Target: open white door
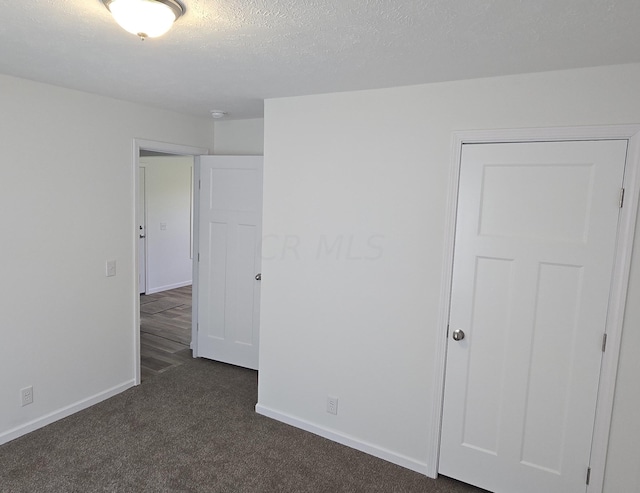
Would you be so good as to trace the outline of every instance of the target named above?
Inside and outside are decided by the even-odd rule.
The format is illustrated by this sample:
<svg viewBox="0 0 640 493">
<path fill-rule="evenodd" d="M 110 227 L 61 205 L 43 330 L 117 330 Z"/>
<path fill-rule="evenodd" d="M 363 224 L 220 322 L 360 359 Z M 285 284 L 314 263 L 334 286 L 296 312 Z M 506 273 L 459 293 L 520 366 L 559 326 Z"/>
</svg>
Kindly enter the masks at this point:
<svg viewBox="0 0 640 493">
<path fill-rule="evenodd" d="M 463 145 L 461 165 L 440 459 L 439 472 L 497 493 L 573 493 L 586 492 L 603 345 L 614 261 L 627 140 L 610 141 L 553 142 Z"/>
<path fill-rule="evenodd" d="M 199 161 L 198 247 L 197 286 L 197 335 L 196 356 L 254 369 L 258 367 L 260 285 L 262 222 L 262 170 L 263 158 L 259 156 L 200 156 Z"/>
</svg>

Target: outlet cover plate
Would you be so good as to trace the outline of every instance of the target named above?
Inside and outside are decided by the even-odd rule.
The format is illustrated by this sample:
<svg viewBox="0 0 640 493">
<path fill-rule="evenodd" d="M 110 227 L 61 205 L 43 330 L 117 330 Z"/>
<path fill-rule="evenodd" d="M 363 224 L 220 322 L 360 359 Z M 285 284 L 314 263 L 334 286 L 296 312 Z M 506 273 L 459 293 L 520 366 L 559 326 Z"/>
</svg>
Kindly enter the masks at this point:
<svg viewBox="0 0 640 493">
<path fill-rule="evenodd" d="M 23 387 L 20 391 L 21 405 L 23 407 L 25 406 L 33 403 L 33 386 L 29 386 L 24 388 Z"/>
<path fill-rule="evenodd" d="M 112 277 L 116 275 L 116 260 L 107 260 L 106 265 L 106 276 L 108 277 Z"/>
<path fill-rule="evenodd" d="M 327 399 L 327 413 L 334 415 L 338 415 L 338 397 L 332 396 L 328 396 Z"/>
</svg>

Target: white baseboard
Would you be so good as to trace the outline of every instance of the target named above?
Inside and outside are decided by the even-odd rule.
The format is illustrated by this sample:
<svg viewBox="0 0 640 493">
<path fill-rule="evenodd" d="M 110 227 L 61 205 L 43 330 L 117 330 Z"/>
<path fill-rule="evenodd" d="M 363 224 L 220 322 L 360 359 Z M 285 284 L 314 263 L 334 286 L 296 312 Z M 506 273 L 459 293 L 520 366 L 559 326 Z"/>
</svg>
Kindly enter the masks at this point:
<svg viewBox="0 0 640 493">
<path fill-rule="evenodd" d="M 52 423 L 87 408 L 116 395 L 134 386 L 134 380 L 129 381 L 106 390 L 100 393 L 53 412 L 7 431 L 0 434 L 0 445 L 1 445 Z"/>
<path fill-rule="evenodd" d="M 264 406 L 258 403 L 255 408 L 257 413 L 312 433 L 349 447 L 417 472 L 427 476 L 429 470 L 428 465 L 392 451 L 354 438 L 346 435 L 275 410 Z"/>
<path fill-rule="evenodd" d="M 147 289 L 145 294 L 149 295 L 169 290 L 192 285 L 192 281 L 191 280 L 168 285 L 152 288 Z"/>
</svg>

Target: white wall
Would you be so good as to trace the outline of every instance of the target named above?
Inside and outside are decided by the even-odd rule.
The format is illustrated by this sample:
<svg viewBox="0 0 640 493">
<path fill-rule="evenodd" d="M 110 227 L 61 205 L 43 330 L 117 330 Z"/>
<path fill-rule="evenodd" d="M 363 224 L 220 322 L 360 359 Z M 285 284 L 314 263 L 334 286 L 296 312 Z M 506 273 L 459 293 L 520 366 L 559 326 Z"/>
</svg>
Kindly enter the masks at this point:
<svg viewBox="0 0 640 493">
<path fill-rule="evenodd" d="M 214 126 L 214 131 L 215 135 L 213 153 L 217 155 L 263 155 L 264 135 L 264 119 L 260 118 L 256 119 L 230 120 L 223 120 L 215 121 Z"/>
<path fill-rule="evenodd" d="M 264 242 L 259 390 L 259 410 L 286 420 L 332 433 L 419 469 L 429 460 L 428 430 L 434 419 L 435 337 L 443 268 L 444 226 L 453 130 L 640 123 L 640 64 L 444 83 L 380 90 L 267 100 L 265 107 Z M 636 244 L 629 307 L 625 324 L 605 492 L 636 491 L 640 461 L 640 425 L 634 414 L 640 403 L 639 373 L 640 325 L 640 247 Z M 339 396 L 339 416 L 326 414 L 326 395 Z"/>
<path fill-rule="evenodd" d="M 209 118 L 202 119 L 5 76 L 0 76 L 0 136 L 2 155 L 0 170 L 0 222 L 2 229 L 0 248 L 0 300 L 0 443 L 132 384 L 134 380 L 135 286 L 137 275 L 134 271 L 134 243 L 137 236 L 134 213 L 133 138 L 211 148 L 213 126 Z M 29 385 L 34 386 L 34 404 L 20 408 L 19 389 Z M 117 260 L 117 276 L 105 278 L 106 259 Z"/>
<path fill-rule="evenodd" d="M 145 168 L 146 216 L 147 276 L 148 280 L 146 293 L 149 294 L 192 284 L 192 202 L 193 156 L 169 156 L 167 157 L 140 157 L 140 165 Z"/>
</svg>

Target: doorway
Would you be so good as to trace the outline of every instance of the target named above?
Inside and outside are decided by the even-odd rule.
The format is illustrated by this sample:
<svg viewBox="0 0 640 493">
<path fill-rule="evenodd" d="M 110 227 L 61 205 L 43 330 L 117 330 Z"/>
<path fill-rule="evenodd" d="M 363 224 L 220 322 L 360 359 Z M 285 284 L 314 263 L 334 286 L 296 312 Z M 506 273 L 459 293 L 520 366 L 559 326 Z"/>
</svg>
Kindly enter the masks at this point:
<svg viewBox="0 0 640 493">
<path fill-rule="evenodd" d="M 460 332 L 456 334 L 456 341 L 452 342 L 454 332 L 465 327 L 447 327 L 452 308 L 452 285 L 454 281 L 454 240 L 458 207 L 466 207 L 461 197 L 464 193 L 460 177 L 463 149 L 465 144 L 521 143 L 571 141 L 603 141 L 624 140 L 628 145 L 628 152 L 623 153 L 626 160 L 623 183 L 624 193 L 624 207 L 619 210 L 620 217 L 615 225 L 613 263 L 607 287 L 610 296 L 608 310 L 605 314 L 605 326 L 597 341 L 592 341 L 600 351 L 604 346 L 602 334 L 606 331 L 606 351 L 601 355 L 602 363 L 599 373 L 599 388 L 596 384 L 595 422 L 593 422 L 593 439 L 587 453 L 591 460 L 579 474 L 582 484 L 579 491 L 598 492 L 602 490 L 607 443 L 609 432 L 626 291 L 628 282 L 630 262 L 630 248 L 633 238 L 638 200 L 638 176 L 639 126 L 618 126 L 551 129 L 529 129 L 506 131 L 462 132 L 454 134 L 456 154 L 453 159 L 450 188 L 447 245 L 445 253 L 445 267 L 440 318 L 443 330 L 439 335 L 439 353 L 437 366 L 440 388 L 444 389 L 444 366 L 447 344 L 471 345 L 473 336 L 463 337 Z M 433 428 L 434 444 L 434 475 L 437 474 L 437 460 L 444 458 L 445 464 L 449 459 L 440 454 L 439 439 L 442 420 Z M 559 271 L 551 261 L 543 274 L 538 276 L 538 283 L 548 282 L 555 287 L 555 276 Z M 527 454 L 530 460 L 533 456 L 533 449 L 524 450 L 522 444 L 515 449 L 520 463 L 535 462 L 522 457 Z M 565 269 L 563 280 L 568 288 L 571 283 L 571 274 L 577 274 L 580 269 L 576 263 L 575 270 Z M 489 222 L 475 230 L 496 233 L 498 224 Z M 475 267 L 476 272 L 490 266 L 493 256 L 486 254 L 483 262 Z M 534 491 L 554 491 L 543 484 L 534 487 Z M 485 440 L 483 448 L 476 442 L 476 449 L 490 449 L 491 440 Z M 546 468 L 548 473 L 555 468 L 542 464 L 536 464 L 539 470 Z M 508 337 L 497 339 L 499 347 L 507 344 Z M 612 198 L 616 204 L 620 199 L 620 187 Z M 566 209 L 557 209 L 555 213 L 562 215 L 566 213 Z M 497 289 L 502 289 L 505 283 L 498 283 Z M 443 428 L 443 442 L 448 439 Z M 486 434 L 478 437 L 482 440 L 489 438 Z M 485 401 L 490 402 L 492 397 L 485 395 Z M 445 405 L 445 414 L 452 408 Z M 536 338 L 528 344 L 535 346 Z M 443 394 L 443 400 L 451 399 Z M 442 400 L 437 404 L 442 408 Z"/>
<path fill-rule="evenodd" d="M 153 280 L 149 284 L 149 279 L 144 272 L 148 269 L 141 269 L 142 258 L 146 258 L 145 252 L 141 252 L 140 248 L 146 248 L 146 238 L 139 238 L 149 234 L 146 211 L 141 211 L 140 182 L 141 157 L 176 156 L 187 156 L 193 160 L 195 156 L 209 153 L 208 149 L 151 141 L 134 139 L 133 171 L 135 196 L 134 204 L 135 232 L 135 289 L 136 297 L 134 305 L 136 325 L 134 329 L 135 353 L 135 381 L 136 385 L 140 383 L 142 374 L 141 365 L 141 335 L 140 331 L 141 319 L 141 301 L 140 297 L 141 287 L 140 275 L 145 275 L 144 292 L 155 289 L 175 289 L 175 296 L 171 295 L 171 307 L 158 304 L 154 309 L 149 305 L 146 310 L 158 313 L 167 310 L 174 310 L 181 306 L 185 309 L 192 311 L 192 295 L 190 286 L 172 286 L 170 281 L 166 281 L 167 278 Z M 165 341 L 157 341 L 159 345 L 163 345 L 168 352 L 177 352 L 183 349 L 164 337 Z M 162 232 L 170 231 L 170 221 L 155 221 L 158 230 Z M 193 272 L 192 246 L 189 246 L 189 258 L 187 267 Z M 145 218 L 142 231 L 140 229 L 140 217 Z M 160 299 L 160 293 L 150 295 Z M 190 335 L 192 329 L 188 328 L 184 331 Z M 150 178 L 145 172 L 145 182 Z M 193 182 L 193 173 L 190 177 L 191 185 Z M 159 300 L 144 300 L 155 302 Z M 178 356 L 184 356 L 184 352 Z M 189 216 L 193 217 L 192 211 Z M 161 324 L 158 330 L 162 329 Z"/>
<path fill-rule="evenodd" d="M 193 172 L 194 157 L 153 152 L 142 149 L 140 153 L 139 168 L 138 229 L 139 233 L 140 337 L 141 380 L 157 375 L 184 363 L 192 358 L 191 352 L 193 245 Z"/>
<path fill-rule="evenodd" d="M 172 155 L 155 153 L 150 156 L 148 151 L 142 150 L 139 162 L 139 191 L 138 226 L 140 249 L 139 276 L 140 292 L 148 295 L 186 286 L 192 284 L 193 238 L 193 205 L 194 201 L 193 176 L 194 156 Z"/>
</svg>

